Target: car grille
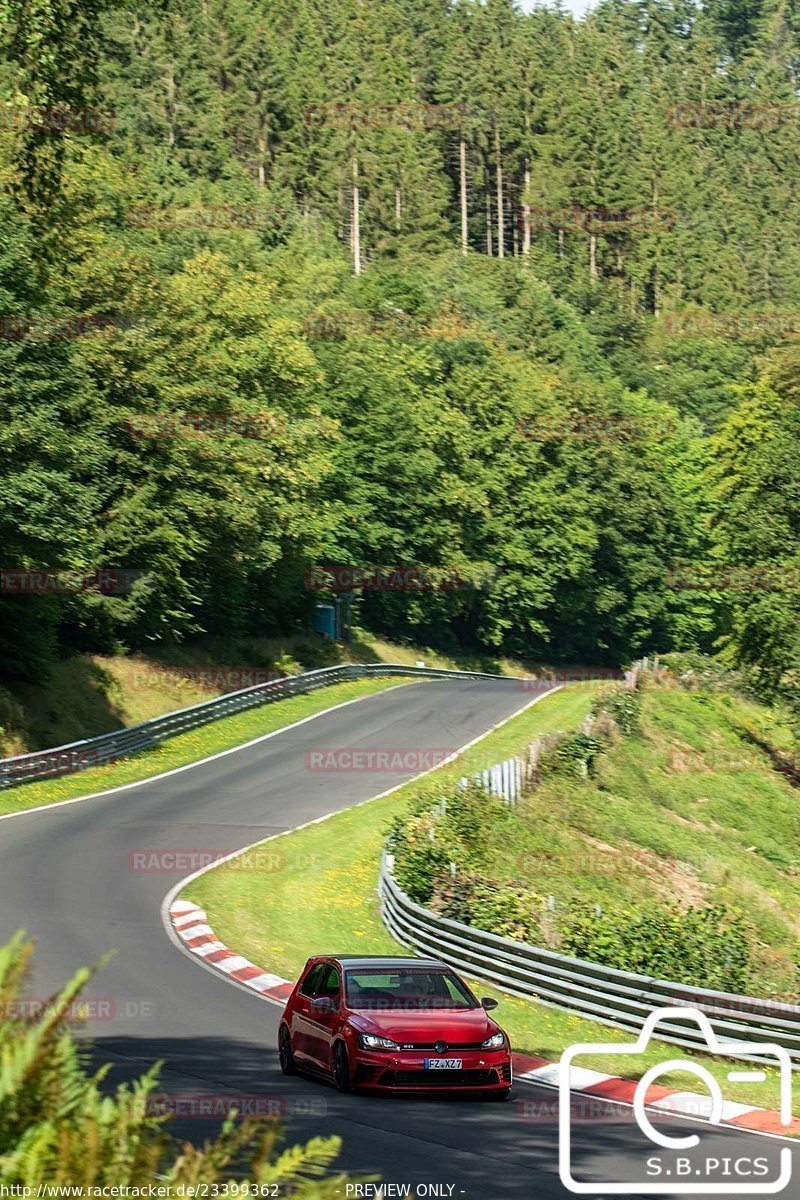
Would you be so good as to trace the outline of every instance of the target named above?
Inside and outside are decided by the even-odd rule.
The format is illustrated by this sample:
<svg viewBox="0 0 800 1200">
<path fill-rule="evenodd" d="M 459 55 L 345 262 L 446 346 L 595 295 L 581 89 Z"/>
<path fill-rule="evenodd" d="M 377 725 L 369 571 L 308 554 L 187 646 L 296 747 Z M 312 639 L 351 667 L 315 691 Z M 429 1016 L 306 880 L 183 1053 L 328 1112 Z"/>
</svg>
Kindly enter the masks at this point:
<svg viewBox="0 0 800 1200">
<path fill-rule="evenodd" d="M 382 1086 L 393 1087 L 412 1087 L 417 1088 L 451 1086 L 484 1086 L 501 1082 L 497 1072 L 492 1069 L 443 1069 L 432 1071 L 422 1069 L 412 1071 L 394 1070 L 386 1071 L 379 1081 Z"/>
<path fill-rule="evenodd" d="M 436 1043 L 399 1043 L 399 1048 L 403 1051 L 412 1051 L 416 1052 L 425 1051 L 436 1051 Z M 482 1043 L 452 1043 L 448 1042 L 445 1057 L 452 1051 L 474 1051 L 483 1049 Z"/>
<path fill-rule="evenodd" d="M 500 1069 L 500 1073 L 502 1081 L 510 1084 L 512 1079 L 511 1072 L 511 1063 L 504 1063 Z"/>
</svg>

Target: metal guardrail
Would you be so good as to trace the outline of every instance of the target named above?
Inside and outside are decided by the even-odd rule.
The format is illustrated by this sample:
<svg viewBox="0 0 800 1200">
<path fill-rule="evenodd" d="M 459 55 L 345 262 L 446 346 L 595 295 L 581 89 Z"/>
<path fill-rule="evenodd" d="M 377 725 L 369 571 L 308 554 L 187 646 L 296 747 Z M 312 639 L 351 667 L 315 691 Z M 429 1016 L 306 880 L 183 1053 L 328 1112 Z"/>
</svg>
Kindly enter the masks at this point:
<svg viewBox="0 0 800 1200">
<path fill-rule="evenodd" d="M 668 982 L 583 961 L 505 938 L 443 917 L 415 903 L 402 891 L 393 876 L 392 856 L 383 854 L 379 885 L 382 916 L 387 927 L 397 941 L 424 956 L 437 958 L 509 992 L 619 1028 L 639 1033 L 652 1010 L 680 1005 L 704 1011 L 720 1039 L 779 1043 L 790 1052 L 795 1070 L 800 1070 L 800 1007 Z M 687 1017 L 687 1022 L 665 1021 L 657 1026 L 658 1038 L 699 1051 L 707 1047 L 697 1022 Z M 756 1062 L 776 1063 L 773 1056 L 759 1055 L 756 1049 L 752 1055 L 737 1056 Z"/>
<path fill-rule="evenodd" d="M 165 739 L 256 706 L 314 690 L 319 687 L 369 677 L 405 677 L 471 679 L 481 678 L 514 680 L 510 677 L 484 673 L 375 663 L 371 664 L 348 664 L 320 669 L 259 684 L 176 710 L 133 726 L 50 749 L 0 760 L 0 789 L 28 782 L 77 773 L 159 745 Z"/>
</svg>

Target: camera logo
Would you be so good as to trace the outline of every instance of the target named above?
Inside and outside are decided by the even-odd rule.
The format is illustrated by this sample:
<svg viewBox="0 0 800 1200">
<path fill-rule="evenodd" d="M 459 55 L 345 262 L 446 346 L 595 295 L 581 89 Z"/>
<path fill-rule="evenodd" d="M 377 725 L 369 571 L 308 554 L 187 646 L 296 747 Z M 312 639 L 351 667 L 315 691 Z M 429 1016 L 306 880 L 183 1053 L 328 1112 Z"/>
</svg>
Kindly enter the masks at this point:
<svg viewBox="0 0 800 1200">
<path fill-rule="evenodd" d="M 787 1187 L 792 1175 L 792 1153 L 787 1145 L 771 1158 L 766 1155 L 720 1157 L 704 1149 L 700 1135 L 676 1136 L 655 1127 L 651 1118 L 658 1110 L 647 1111 L 646 1095 L 654 1080 L 668 1072 L 680 1070 L 700 1077 L 710 1093 L 702 1107 L 702 1115 L 712 1127 L 743 1112 L 742 1106 L 725 1102 L 720 1085 L 707 1068 L 691 1060 L 671 1059 L 648 1069 L 637 1085 L 632 1105 L 637 1126 L 645 1138 L 645 1158 L 636 1174 L 623 1181 L 574 1178 L 571 1115 L 573 1108 L 571 1088 L 574 1081 L 578 1091 L 588 1072 L 572 1065 L 577 1056 L 591 1054 L 637 1055 L 646 1051 L 657 1023 L 696 1021 L 710 1053 L 725 1059 L 758 1058 L 773 1058 L 780 1073 L 780 1122 L 788 1128 L 791 1124 L 791 1059 L 786 1049 L 773 1043 L 719 1040 L 706 1014 L 693 1008 L 672 1007 L 654 1010 L 647 1019 L 636 1043 L 582 1043 L 568 1048 L 561 1056 L 559 1078 L 559 1172 L 562 1185 L 573 1194 L 598 1196 L 598 1189 L 620 1195 L 754 1195 L 775 1194 Z M 728 1082 L 765 1083 L 766 1073 L 758 1063 L 753 1070 L 736 1069 L 737 1064 L 731 1061 Z M 660 1116 L 676 1117 L 665 1107 Z M 664 1152 L 653 1154 L 653 1144 Z"/>
</svg>

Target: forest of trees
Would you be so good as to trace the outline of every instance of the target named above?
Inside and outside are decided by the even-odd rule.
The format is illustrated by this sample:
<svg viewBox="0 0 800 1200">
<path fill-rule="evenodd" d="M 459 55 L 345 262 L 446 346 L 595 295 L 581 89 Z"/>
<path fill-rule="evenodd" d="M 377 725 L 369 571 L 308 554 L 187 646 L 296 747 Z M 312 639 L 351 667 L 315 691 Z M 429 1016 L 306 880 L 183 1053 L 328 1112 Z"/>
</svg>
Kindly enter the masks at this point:
<svg viewBox="0 0 800 1200">
<path fill-rule="evenodd" d="M 41 674 L 59 653 L 145 646 L 208 631 L 279 633 L 307 625 L 313 603 L 327 596 L 304 585 L 315 564 L 420 565 L 457 573 L 460 587 L 364 593 L 357 614 L 369 626 L 434 644 L 478 646 L 541 661 L 618 663 L 645 652 L 701 648 L 758 669 L 768 686 L 790 683 L 800 629 L 799 323 L 699 322 L 677 334 L 674 314 L 800 314 L 800 2 L 778 0 L 602 0 L 584 22 L 551 7 L 525 14 L 508 0 L 126 0 L 0 0 L 0 569 L 15 570 L 128 568 L 140 572 L 129 593 L 0 594 L 0 664 L 9 681 Z"/>
</svg>

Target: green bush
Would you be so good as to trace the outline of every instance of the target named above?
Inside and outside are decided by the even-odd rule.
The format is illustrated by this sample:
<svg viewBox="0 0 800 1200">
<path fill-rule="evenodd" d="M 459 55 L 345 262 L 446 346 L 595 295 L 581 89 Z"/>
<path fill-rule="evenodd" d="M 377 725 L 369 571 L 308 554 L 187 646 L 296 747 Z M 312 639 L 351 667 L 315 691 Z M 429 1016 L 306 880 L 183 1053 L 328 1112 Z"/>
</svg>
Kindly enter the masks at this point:
<svg viewBox="0 0 800 1200">
<path fill-rule="evenodd" d="M 462 871 L 453 876 L 449 869 L 440 872 L 433 881 L 432 894 L 430 905 L 431 910 L 445 917 L 468 925 L 477 924 L 474 918 L 474 894 L 477 881 L 475 876 Z"/>
<path fill-rule="evenodd" d="M 640 731 L 641 708 L 641 696 L 638 690 L 632 690 L 626 687 L 619 687 L 599 694 L 595 699 L 592 706 L 592 714 L 596 717 L 605 712 L 610 715 L 623 734 L 630 736 Z"/>
<path fill-rule="evenodd" d="M 558 947 L 565 954 L 603 965 L 686 984 L 745 993 L 751 983 L 755 945 L 743 917 L 722 905 L 682 910 L 673 906 L 657 905 L 646 909 L 590 911 L 568 911 L 556 915 Z M 495 882 L 460 870 L 453 877 L 448 867 L 436 873 L 431 883 L 430 907 L 441 915 L 498 935 L 540 946 L 549 940 L 542 929 L 543 898 L 524 884 Z"/>
<path fill-rule="evenodd" d="M 423 814 L 394 818 L 386 843 L 387 851 L 395 855 L 394 873 L 400 887 L 417 903 L 426 904 L 432 898 L 434 880 L 451 859 L 443 843 L 431 839 L 430 833 L 436 831 L 433 815 Z"/>
<path fill-rule="evenodd" d="M 544 899 L 523 885 L 507 884 L 499 886 L 489 881 L 484 881 L 475 886 L 472 899 L 473 924 L 477 927 L 501 936 L 535 945 L 542 942 L 541 919 Z"/>
<path fill-rule="evenodd" d="M 669 672 L 667 679 L 688 691 L 704 690 L 708 691 L 736 693 L 749 699 L 763 698 L 759 690 L 757 676 L 737 669 L 732 669 L 719 660 L 696 651 L 672 652 L 660 657 L 659 666 Z"/>
<path fill-rule="evenodd" d="M 472 784 L 445 797 L 429 793 L 414 804 L 409 814 L 395 818 L 388 832 L 387 849 L 395 855 L 395 877 L 400 885 L 416 903 L 426 904 L 434 894 L 434 881 L 446 871 L 449 876 L 449 863 L 454 862 L 468 874 L 479 869 L 491 847 L 502 837 L 502 827 L 509 819 L 509 810 L 502 799 L 491 795 L 477 784 Z"/>
<path fill-rule="evenodd" d="M 680 983 L 745 993 L 750 983 L 754 945 L 743 917 L 722 905 L 684 910 L 663 905 L 631 910 L 610 909 L 597 913 L 570 913 L 558 919 L 562 952 L 596 963 Z"/>
<path fill-rule="evenodd" d="M 457 789 L 445 800 L 446 808 L 441 820 L 442 836 L 455 846 L 459 847 L 463 856 L 477 862 L 482 861 L 489 846 L 502 840 L 504 827 L 510 819 L 510 811 L 506 803 L 501 797 L 490 794 L 479 784 L 472 782 L 466 787 Z"/>
<path fill-rule="evenodd" d="M 507 883 L 500 884 L 459 870 L 454 877 L 449 870 L 440 873 L 434 881 L 430 906 L 432 910 L 447 918 L 505 937 L 534 944 L 540 943 L 542 935 L 541 926 L 542 898 L 523 884 Z"/>
<path fill-rule="evenodd" d="M 595 759 L 604 747 L 601 738 L 577 731 L 565 734 L 547 751 L 542 756 L 540 763 L 540 771 L 542 775 L 558 773 L 581 777 L 586 775 Z"/>
<path fill-rule="evenodd" d="M 434 880 L 450 860 L 445 849 L 432 845 L 407 846 L 401 856 L 395 862 L 395 876 L 399 885 L 415 903 L 425 904 L 432 899 L 434 891 Z"/>
</svg>

